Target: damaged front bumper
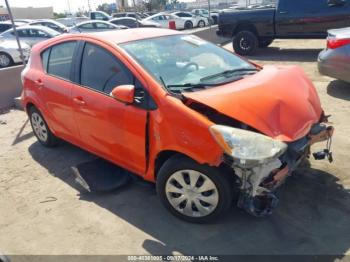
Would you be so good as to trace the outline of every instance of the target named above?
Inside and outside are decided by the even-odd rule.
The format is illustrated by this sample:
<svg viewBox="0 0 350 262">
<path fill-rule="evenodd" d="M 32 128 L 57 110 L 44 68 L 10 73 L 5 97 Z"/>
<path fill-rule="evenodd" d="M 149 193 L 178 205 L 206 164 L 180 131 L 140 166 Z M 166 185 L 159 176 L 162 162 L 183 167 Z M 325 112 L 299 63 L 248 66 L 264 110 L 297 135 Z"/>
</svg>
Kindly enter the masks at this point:
<svg viewBox="0 0 350 262">
<path fill-rule="evenodd" d="M 329 161 L 332 162 L 331 142 L 334 131 L 333 127 L 322 123 L 314 124 L 308 136 L 288 144 L 288 147 L 285 153 L 277 158 L 263 164 L 252 166 L 247 166 L 240 164 L 231 157 L 225 154 L 225 163 L 232 167 L 240 182 L 240 196 L 237 205 L 252 215 L 259 217 L 270 215 L 278 203 L 278 199 L 274 192 L 299 165 L 303 161 L 310 156 L 310 147 L 316 143 L 327 141 L 325 150 L 313 154 L 316 160 L 328 158 Z"/>
</svg>

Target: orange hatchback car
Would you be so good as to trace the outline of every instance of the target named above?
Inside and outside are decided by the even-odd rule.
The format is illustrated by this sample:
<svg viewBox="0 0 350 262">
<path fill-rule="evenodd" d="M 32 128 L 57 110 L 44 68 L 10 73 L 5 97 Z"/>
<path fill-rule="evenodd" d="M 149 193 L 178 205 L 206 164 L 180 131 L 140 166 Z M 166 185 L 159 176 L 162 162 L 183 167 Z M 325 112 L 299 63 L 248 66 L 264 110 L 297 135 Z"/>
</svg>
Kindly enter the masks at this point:
<svg viewBox="0 0 350 262">
<path fill-rule="evenodd" d="M 59 138 L 68 141 L 148 180 L 156 183 L 157 192 L 164 206 L 175 215 L 190 222 L 206 222 L 222 215 L 231 206 L 235 188 L 239 191 L 238 206 L 254 216 L 264 216 L 270 214 L 278 201 L 274 192 L 310 153 L 310 146 L 315 143 L 332 139 L 333 128 L 329 126 L 313 84 L 297 66 L 259 66 L 243 59 L 215 45 L 194 36 L 171 30 L 142 28 L 100 33 L 64 35 L 40 43 L 34 46 L 27 66 L 22 73 L 23 89 L 22 100 L 37 139 L 45 146 L 54 146 Z M 314 154 L 316 159 L 332 158 L 328 142 L 325 150 Z"/>
</svg>

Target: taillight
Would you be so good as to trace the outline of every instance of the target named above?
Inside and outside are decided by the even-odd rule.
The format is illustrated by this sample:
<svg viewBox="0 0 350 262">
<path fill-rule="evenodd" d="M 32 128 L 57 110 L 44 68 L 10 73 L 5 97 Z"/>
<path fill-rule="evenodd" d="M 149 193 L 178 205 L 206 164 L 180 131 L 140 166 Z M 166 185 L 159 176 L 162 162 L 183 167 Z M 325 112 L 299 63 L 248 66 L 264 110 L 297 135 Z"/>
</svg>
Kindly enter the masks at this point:
<svg viewBox="0 0 350 262">
<path fill-rule="evenodd" d="M 328 38 L 327 41 L 327 48 L 331 49 L 335 49 L 346 45 L 350 44 L 350 39 L 342 39 L 332 38 Z"/>
</svg>

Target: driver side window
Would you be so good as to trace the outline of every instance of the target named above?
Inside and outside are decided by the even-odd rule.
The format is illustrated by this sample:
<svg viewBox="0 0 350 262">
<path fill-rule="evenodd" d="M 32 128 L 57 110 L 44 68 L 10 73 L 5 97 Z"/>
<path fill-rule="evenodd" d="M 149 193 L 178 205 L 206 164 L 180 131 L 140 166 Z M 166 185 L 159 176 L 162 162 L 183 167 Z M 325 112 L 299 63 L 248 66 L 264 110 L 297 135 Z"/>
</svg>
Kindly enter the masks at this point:
<svg viewBox="0 0 350 262">
<path fill-rule="evenodd" d="M 84 48 L 81 69 L 80 79 L 81 85 L 89 87 L 97 91 L 109 94 L 113 88 L 119 85 L 124 85 L 133 84 L 132 74 L 130 72 L 122 63 L 117 60 L 115 56 L 106 50 L 100 47 L 90 43 L 86 43 Z"/>
<path fill-rule="evenodd" d="M 135 106 L 142 107 L 147 106 L 148 96 L 141 84 L 133 75 L 125 65 L 121 62 L 110 52 L 96 45 L 90 43 L 86 43 L 84 48 L 82 61 L 81 65 L 80 80 L 81 85 L 85 86 L 102 93 L 109 95 L 114 88 L 120 85 L 135 85 Z"/>
</svg>

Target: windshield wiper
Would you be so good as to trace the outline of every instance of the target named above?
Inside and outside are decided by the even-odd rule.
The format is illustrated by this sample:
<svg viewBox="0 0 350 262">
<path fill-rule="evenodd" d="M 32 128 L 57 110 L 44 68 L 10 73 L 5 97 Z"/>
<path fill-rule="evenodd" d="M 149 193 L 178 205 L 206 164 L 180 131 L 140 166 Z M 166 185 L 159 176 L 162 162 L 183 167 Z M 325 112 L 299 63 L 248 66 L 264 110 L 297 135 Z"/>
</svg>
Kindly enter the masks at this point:
<svg viewBox="0 0 350 262">
<path fill-rule="evenodd" d="M 203 83 L 199 83 L 195 84 L 191 83 L 188 83 L 184 84 L 173 84 L 165 86 L 168 87 L 166 88 L 174 92 L 181 91 L 183 91 L 195 89 L 199 89 L 209 87 L 216 86 L 219 84 Z"/>
<path fill-rule="evenodd" d="M 239 69 L 225 70 L 225 71 L 215 74 L 205 77 L 200 79 L 200 81 L 205 81 L 213 79 L 220 77 L 230 77 L 236 73 L 240 73 L 240 72 L 244 73 L 245 72 L 255 72 L 260 71 L 256 68 L 241 68 Z"/>
</svg>

